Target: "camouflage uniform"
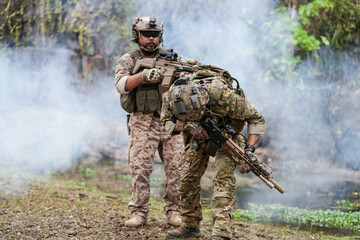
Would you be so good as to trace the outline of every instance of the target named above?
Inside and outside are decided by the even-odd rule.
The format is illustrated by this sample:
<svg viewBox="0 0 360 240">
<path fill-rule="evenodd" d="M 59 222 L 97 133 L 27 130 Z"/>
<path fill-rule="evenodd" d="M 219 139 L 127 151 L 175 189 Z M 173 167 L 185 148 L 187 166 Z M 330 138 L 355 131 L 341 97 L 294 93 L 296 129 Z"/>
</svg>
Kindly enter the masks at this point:
<svg viewBox="0 0 360 240">
<path fill-rule="evenodd" d="M 180 136 L 171 136 L 165 130 L 160 121 L 160 109 L 152 111 L 135 112 L 131 114 L 129 125 L 131 132 L 130 137 L 128 162 L 131 170 L 132 180 L 132 192 L 131 199 L 128 205 L 133 217 L 135 215 L 143 216 L 146 220 L 149 211 L 150 183 L 150 176 L 152 172 L 152 164 L 157 149 L 165 168 L 165 192 L 164 199 L 165 203 L 164 210 L 168 218 L 175 214 L 179 214 L 180 210 L 179 208 L 180 204 L 177 188 L 179 183 L 179 169 L 180 157 L 184 150 L 183 141 Z M 120 80 L 122 77 L 131 75 L 131 70 L 134 64 L 134 60 L 128 52 L 118 60 L 116 66 L 115 85 L 120 93 L 127 94 L 124 85 Z"/>
<path fill-rule="evenodd" d="M 203 155 L 207 144 L 206 140 L 195 140 L 190 134 L 183 132 L 185 140 L 185 153 L 181 160 L 181 172 L 179 189 L 182 206 L 181 214 L 183 219 L 184 227 L 198 229 L 202 219 L 201 202 L 200 203 L 201 193 L 200 180 L 207 167 L 209 159 L 209 155 Z M 245 148 L 246 138 L 241 132 L 246 122 L 248 123 L 248 134 L 265 134 L 265 120 L 261 113 L 246 99 L 242 97 L 229 88 L 228 85 L 219 78 L 213 78 L 206 83 L 209 89 L 210 102 L 208 106 L 212 112 L 224 118 L 225 124 L 229 124 L 238 134 L 233 139 L 240 147 Z M 238 159 L 223 146 L 216 154 L 215 158 L 216 168 L 216 174 L 214 178 L 214 195 L 212 201 L 213 236 L 214 235 L 232 238 L 232 229 L 231 222 L 233 206 L 235 201 L 235 190 L 236 180 L 234 174 Z M 163 102 L 161 120 L 168 132 L 172 132 L 175 126 L 171 120 L 172 112 L 168 109 L 171 89 L 163 97 Z M 195 150 L 194 140 L 201 146 Z"/>
</svg>

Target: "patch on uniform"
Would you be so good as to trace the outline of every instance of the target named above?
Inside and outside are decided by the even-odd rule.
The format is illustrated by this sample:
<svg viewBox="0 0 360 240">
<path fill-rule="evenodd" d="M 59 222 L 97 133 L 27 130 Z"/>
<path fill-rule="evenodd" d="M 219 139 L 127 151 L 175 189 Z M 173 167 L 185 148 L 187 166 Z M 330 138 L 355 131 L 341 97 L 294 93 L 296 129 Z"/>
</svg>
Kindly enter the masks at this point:
<svg viewBox="0 0 360 240">
<path fill-rule="evenodd" d="M 122 57 L 119 61 L 120 65 L 125 68 L 129 67 L 130 65 L 130 63 L 126 62 Z"/>
</svg>

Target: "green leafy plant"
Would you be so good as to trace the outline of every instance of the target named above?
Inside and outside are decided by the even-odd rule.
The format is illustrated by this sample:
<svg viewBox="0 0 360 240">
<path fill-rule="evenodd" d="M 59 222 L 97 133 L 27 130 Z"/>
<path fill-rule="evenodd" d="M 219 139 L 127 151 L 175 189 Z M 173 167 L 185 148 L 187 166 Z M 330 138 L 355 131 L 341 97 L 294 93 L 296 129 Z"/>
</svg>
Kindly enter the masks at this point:
<svg viewBox="0 0 360 240">
<path fill-rule="evenodd" d="M 87 204 L 85 202 L 78 199 L 75 200 L 77 201 L 75 201 L 77 206 L 84 206 Z"/>
<path fill-rule="evenodd" d="M 314 34 L 310 34 L 302 27 L 312 25 L 312 20 L 311 22 L 310 17 L 316 17 L 320 15 L 320 11 L 325 8 L 326 9 L 333 9 L 334 5 L 332 1 L 326 0 L 316 0 L 314 1 L 300 6 L 298 11 L 299 13 L 299 19 L 302 24 L 297 24 L 293 31 L 294 35 L 295 44 L 299 46 L 306 51 L 306 55 L 313 51 L 320 49 L 321 42 L 326 45 L 330 45 L 330 43 L 325 36 L 320 36 L 321 41 L 316 38 Z"/>
<path fill-rule="evenodd" d="M 280 205 L 269 205 L 251 204 L 250 202 L 248 210 L 238 210 L 234 211 L 234 215 L 235 219 L 239 219 L 252 222 L 263 222 L 280 221 L 290 223 L 300 223 L 308 225 L 312 225 L 350 229 L 357 231 L 360 231 L 360 212 L 345 212 L 338 210 L 312 210 L 296 208 L 292 207 L 288 207 Z"/>
<path fill-rule="evenodd" d="M 86 183 L 84 182 L 75 182 L 71 180 L 67 181 L 64 183 L 66 186 L 75 187 L 86 187 Z"/>
<path fill-rule="evenodd" d="M 131 181 L 131 175 L 129 174 L 118 174 L 117 178 L 120 180 L 124 180 Z"/>
<path fill-rule="evenodd" d="M 95 175 L 96 173 L 96 171 L 89 168 L 85 168 L 81 170 L 81 174 L 85 177 L 90 177 Z"/>
<path fill-rule="evenodd" d="M 351 202 L 347 200 L 339 200 L 335 203 L 337 204 L 336 208 L 340 208 L 341 209 L 355 211 L 359 209 L 360 209 L 360 206 L 357 204 Z"/>
</svg>

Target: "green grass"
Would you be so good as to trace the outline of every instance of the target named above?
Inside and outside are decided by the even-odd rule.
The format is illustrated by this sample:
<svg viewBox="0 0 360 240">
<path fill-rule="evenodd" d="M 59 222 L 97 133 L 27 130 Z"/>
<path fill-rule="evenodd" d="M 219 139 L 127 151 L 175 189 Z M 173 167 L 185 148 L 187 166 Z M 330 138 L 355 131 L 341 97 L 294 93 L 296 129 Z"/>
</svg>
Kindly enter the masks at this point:
<svg viewBox="0 0 360 240">
<path fill-rule="evenodd" d="M 96 171 L 89 168 L 85 168 L 81 170 L 81 174 L 85 177 L 90 177 L 95 175 L 96 173 Z"/>
<path fill-rule="evenodd" d="M 76 177 L 71 177 L 60 175 L 50 181 L 36 182 L 22 195 L 14 197 L 6 197 L 0 198 L 0 239 L 14 239 L 21 238 L 18 233 L 38 239 L 72 239 L 76 235 L 76 239 L 165 239 L 166 232 L 173 228 L 167 224 L 167 219 L 163 209 L 165 204 L 161 196 L 153 194 L 150 199 L 150 208 L 148 224 L 138 231 L 124 227 L 124 222 L 132 216 L 127 206 L 131 195 L 131 183 L 126 179 L 128 175 L 124 174 L 124 179 L 117 179 L 112 176 L 109 182 L 100 177 L 101 170 L 89 178 L 78 172 Z M 324 240 L 353 240 L 360 239 L 351 232 L 323 232 L 323 229 L 304 229 L 292 224 L 282 224 L 264 223 L 263 219 L 265 215 L 269 221 L 275 218 L 280 219 L 281 215 L 287 216 L 282 206 L 276 207 L 271 211 L 263 206 L 253 206 L 253 210 L 235 211 L 236 218 L 233 222 L 234 228 L 234 239 L 272 239 L 283 240 L 288 239 L 307 240 L 311 239 Z M 206 239 L 211 236 L 212 228 L 211 206 L 206 198 L 203 202 L 203 220 L 201 224 L 201 229 Z M 347 208 L 353 205 L 342 201 L 339 205 Z M 299 218 L 301 212 L 304 208 L 293 214 Z M 250 213 L 253 216 L 250 221 Z"/>
<path fill-rule="evenodd" d="M 350 229 L 360 232 L 360 212 L 356 211 L 344 212 L 340 210 L 313 210 L 303 209 L 292 207 L 288 207 L 280 205 L 267 205 L 253 204 L 249 203 L 249 210 L 243 210 L 239 209 L 234 211 L 234 215 L 235 219 L 248 221 L 253 222 L 269 222 L 276 221 L 288 223 L 300 223 L 312 226 L 314 225 L 324 227 L 333 227 L 337 228 Z"/>
<path fill-rule="evenodd" d="M 343 210 L 350 211 L 355 211 L 359 209 L 360 209 L 360 205 L 349 201 L 347 200 L 340 200 L 335 203 L 337 204 L 336 208 Z"/>
</svg>

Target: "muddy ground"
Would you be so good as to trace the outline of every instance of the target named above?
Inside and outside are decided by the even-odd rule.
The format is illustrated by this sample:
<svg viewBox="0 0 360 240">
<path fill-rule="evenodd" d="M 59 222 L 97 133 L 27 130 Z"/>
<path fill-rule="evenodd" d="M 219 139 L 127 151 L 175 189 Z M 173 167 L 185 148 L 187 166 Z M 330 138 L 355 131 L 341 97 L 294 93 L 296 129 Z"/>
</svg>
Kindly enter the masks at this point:
<svg viewBox="0 0 360 240">
<path fill-rule="evenodd" d="M 23 176 L 14 172 L 0 175 L 0 239 L 145 239 L 166 239 L 165 234 L 172 227 L 167 224 L 166 219 L 162 211 L 163 203 L 160 196 L 154 192 L 151 201 L 151 210 L 147 225 L 136 229 L 126 228 L 123 223 L 131 216 L 126 206 L 130 198 L 131 188 L 130 181 L 125 177 L 129 172 L 126 164 L 104 164 L 93 166 L 92 171 L 85 172 L 81 169 L 74 169 L 65 173 L 50 174 L 46 177 Z M 234 221 L 234 239 L 247 239 L 251 240 L 264 239 L 360 239 L 360 236 L 346 230 L 309 227 L 298 225 L 249 223 L 240 221 Z M 204 217 L 201 228 L 203 234 L 200 239 L 211 239 L 211 220 L 210 211 L 206 203 L 203 211 Z"/>
</svg>

